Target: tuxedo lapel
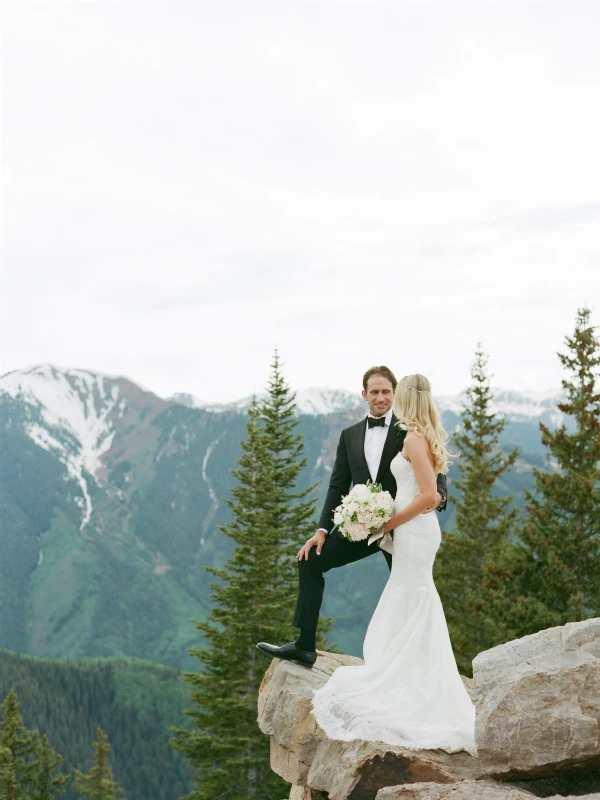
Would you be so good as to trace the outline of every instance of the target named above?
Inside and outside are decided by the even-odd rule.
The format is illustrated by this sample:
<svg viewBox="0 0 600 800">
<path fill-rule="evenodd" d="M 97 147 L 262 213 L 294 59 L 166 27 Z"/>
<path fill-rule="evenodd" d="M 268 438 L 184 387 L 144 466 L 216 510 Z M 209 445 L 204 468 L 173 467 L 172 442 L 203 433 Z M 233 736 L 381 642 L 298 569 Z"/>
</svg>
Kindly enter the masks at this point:
<svg viewBox="0 0 600 800">
<path fill-rule="evenodd" d="M 352 449 L 357 463 L 366 476 L 370 476 L 369 468 L 367 463 L 364 449 L 365 435 L 367 423 L 366 417 L 363 424 L 358 425 L 352 429 Z"/>
<path fill-rule="evenodd" d="M 379 483 L 382 475 L 389 467 L 392 460 L 402 447 L 403 439 L 403 432 L 398 428 L 396 415 L 392 415 L 380 462 L 377 476 L 375 482 Z"/>
</svg>

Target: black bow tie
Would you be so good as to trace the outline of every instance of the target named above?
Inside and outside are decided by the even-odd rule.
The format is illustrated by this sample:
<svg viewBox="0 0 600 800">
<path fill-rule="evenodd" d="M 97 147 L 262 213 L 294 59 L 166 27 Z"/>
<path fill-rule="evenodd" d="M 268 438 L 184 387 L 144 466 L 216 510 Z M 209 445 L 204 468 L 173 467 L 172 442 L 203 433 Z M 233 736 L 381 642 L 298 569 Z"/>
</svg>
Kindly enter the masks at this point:
<svg viewBox="0 0 600 800">
<path fill-rule="evenodd" d="M 370 416 L 367 418 L 368 422 L 368 427 L 370 428 L 378 426 L 385 427 L 385 421 L 386 423 L 385 417 L 375 418 Z"/>
</svg>

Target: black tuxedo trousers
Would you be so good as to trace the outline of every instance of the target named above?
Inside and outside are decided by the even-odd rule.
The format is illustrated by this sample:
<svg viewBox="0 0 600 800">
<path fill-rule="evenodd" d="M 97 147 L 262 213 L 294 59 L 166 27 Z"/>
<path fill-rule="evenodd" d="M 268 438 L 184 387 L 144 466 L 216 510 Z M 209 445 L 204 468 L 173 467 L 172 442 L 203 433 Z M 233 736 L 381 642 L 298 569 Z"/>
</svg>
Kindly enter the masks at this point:
<svg viewBox="0 0 600 800">
<path fill-rule="evenodd" d="M 308 559 L 298 562 L 299 578 L 299 587 L 297 603 L 293 621 L 293 626 L 312 631 L 316 631 L 323 598 L 325 584 L 324 573 L 333 568 L 340 567 L 378 553 L 382 553 L 385 557 L 391 571 L 392 555 L 380 549 L 378 541 L 368 546 L 367 541 L 353 542 L 334 531 L 326 537 L 320 556 L 316 554 L 316 547 L 311 548 Z"/>
<path fill-rule="evenodd" d="M 316 547 L 312 547 L 307 560 L 298 561 L 299 588 L 293 626 L 316 632 L 325 584 L 324 572 L 365 558 L 380 552 L 384 555 L 391 570 L 392 556 L 379 548 L 378 541 L 369 546 L 366 541 L 352 542 L 343 537 L 333 526 L 333 515 L 335 509 L 353 485 L 366 484 L 369 480 L 379 484 L 395 498 L 397 488 L 395 479 L 390 470 L 390 462 L 402 450 L 405 434 L 396 425 L 397 420 L 394 415 L 386 437 L 377 477 L 370 476 L 364 452 L 364 443 L 367 419 L 342 431 L 328 490 L 318 527 L 330 531 L 323 545 L 320 556 L 316 552 Z M 438 490 L 443 497 L 447 498 L 447 484 L 445 475 L 439 474 L 437 482 Z"/>
</svg>

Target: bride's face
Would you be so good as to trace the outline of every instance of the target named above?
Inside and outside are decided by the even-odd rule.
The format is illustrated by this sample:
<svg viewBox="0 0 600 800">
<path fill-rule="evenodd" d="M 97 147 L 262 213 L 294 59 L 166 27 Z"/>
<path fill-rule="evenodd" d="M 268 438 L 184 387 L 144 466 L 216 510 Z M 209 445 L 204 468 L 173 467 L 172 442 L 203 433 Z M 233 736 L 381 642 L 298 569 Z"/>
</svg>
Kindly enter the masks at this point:
<svg viewBox="0 0 600 800">
<path fill-rule="evenodd" d="M 368 379 L 366 392 L 363 390 L 362 395 L 369 405 L 370 413 L 375 417 L 380 417 L 385 415 L 392 406 L 394 394 L 393 388 L 391 382 L 386 378 L 380 375 L 373 375 Z"/>
</svg>

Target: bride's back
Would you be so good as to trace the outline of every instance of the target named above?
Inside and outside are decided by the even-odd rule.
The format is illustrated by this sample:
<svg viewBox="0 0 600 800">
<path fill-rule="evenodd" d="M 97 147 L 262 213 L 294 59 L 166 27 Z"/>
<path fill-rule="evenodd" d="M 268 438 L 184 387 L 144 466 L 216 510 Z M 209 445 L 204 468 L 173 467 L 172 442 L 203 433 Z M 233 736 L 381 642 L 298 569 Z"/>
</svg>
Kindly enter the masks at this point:
<svg viewBox="0 0 600 800">
<path fill-rule="evenodd" d="M 420 514 L 394 530 L 393 543 L 392 581 L 406 583 L 413 589 L 416 584 L 424 582 L 428 585 L 432 578 L 432 572 L 435 556 L 441 542 L 440 527 L 436 512 Z M 390 467 L 397 484 L 397 491 L 394 503 L 394 513 L 397 513 L 407 506 L 418 495 L 420 490 L 412 465 L 400 452 L 392 461 Z"/>
</svg>

